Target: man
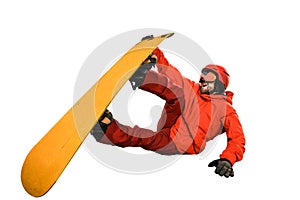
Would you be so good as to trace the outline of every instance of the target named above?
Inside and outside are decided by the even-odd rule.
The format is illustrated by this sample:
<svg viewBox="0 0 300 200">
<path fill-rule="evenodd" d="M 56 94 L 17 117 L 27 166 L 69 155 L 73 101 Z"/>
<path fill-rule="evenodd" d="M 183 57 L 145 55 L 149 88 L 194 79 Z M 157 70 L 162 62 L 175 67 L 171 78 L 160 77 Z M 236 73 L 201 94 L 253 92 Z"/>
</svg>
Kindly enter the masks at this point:
<svg viewBox="0 0 300 200">
<path fill-rule="evenodd" d="M 209 167 L 216 167 L 215 172 L 221 176 L 230 177 L 234 177 L 234 172 L 232 166 L 238 161 L 242 160 L 245 149 L 245 140 L 242 127 L 235 110 L 232 106 L 232 102 L 233 92 L 225 91 L 229 83 L 229 75 L 225 68 L 218 65 L 210 64 L 202 69 L 199 83 L 194 82 L 182 76 L 178 70 L 168 62 L 160 48 L 156 48 L 129 80 L 133 89 L 138 88 L 152 93 L 160 97 L 166 102 L 160 119 L 158 123 L 156 132 L 136 126 L 132 127 L 120 124 L 117 120 L 113 119 L 112 115 L 108 110 L 100 117 L 99 121 L 93 129 L 91 133 L 98 142 L 125 147 L 141 147 L 164 155 L 181 154 L 199 154 L 205 147 L 206 142 L 225 132 L 227 136 L 227 148 L 221 153 L 220 158 L 209 163 Z M 152 70 L 155 66 L 157 70 Z"/>
</svg>

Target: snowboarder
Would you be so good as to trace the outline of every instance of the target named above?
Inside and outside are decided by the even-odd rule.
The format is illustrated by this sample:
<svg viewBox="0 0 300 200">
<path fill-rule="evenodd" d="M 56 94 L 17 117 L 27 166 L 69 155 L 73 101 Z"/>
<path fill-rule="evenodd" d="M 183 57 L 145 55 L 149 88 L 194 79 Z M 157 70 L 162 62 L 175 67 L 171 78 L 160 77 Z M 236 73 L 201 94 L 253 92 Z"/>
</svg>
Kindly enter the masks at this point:
<svg viewBox="0 0 300 200">
<path fill-rule="evenodd" d="M 138 88 L 154 94 L 166 101 L 162 114 L 155 131 L 138 127 L 139 126 L 130 127 L 119 123 L 108 110 L 101 116 L 91 133 L 98 142 L 123 147 L 141 147 L 164 155 L 181 154 L 199 154 L 205 147 L 206 142 L 212 139 L 218 135 L 226 132 L 227 138 L 227 148 L 221 153 L 220 158 L 209 163 L 208 167 L 216 167 L 215 173 L 227 177 L 234 177 L 233 165 L 238 161 L 242 160 L 245 149 L 245 139 L 242 127 L 237 114 L 232 105 L 233 92 L 225 91 L 229 83 L 229 75 L 224 67 L 213 64 L 209 64 L 202 69 L 199 83 L 192 81 L 185 77 L 173 66 L 168 61 L 160 49 L 156 48 L 129 80 L 134 90 Z"/>
</svg>

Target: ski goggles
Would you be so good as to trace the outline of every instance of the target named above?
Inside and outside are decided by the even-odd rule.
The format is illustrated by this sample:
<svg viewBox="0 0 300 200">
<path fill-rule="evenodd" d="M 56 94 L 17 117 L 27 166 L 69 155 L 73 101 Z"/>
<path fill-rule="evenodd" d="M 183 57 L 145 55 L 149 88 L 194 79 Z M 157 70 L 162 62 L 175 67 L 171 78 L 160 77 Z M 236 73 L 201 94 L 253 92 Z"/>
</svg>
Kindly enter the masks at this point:
<svg viewBox="0 0 300 200">
<path fill-rule="evenodd" d="M 217 77 L 214 73 L 208 70 L 207 71 L 203 71 L 200 77 L 199 83 L 212 83 L 216 81 Z"/>
</svg>

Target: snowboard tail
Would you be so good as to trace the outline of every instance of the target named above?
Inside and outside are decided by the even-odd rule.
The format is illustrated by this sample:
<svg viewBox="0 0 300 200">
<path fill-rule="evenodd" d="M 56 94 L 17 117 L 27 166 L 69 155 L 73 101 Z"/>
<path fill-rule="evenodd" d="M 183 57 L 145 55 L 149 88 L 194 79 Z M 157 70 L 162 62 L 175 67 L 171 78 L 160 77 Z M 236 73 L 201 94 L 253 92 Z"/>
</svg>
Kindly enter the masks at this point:
<svg viewBox="0 0 300 200">
<path fill-rule="evenodd" d="M 133 74 L 150 53 L 165 39 L 172 36 L 174 32 L 156 37 L 147 39 L 140 42 L 135 45 L 110 68 L 72 107 L 49 131 L 31 150 L 28 154 L 24 162 L 21 173 L 21 179 L 24 189 L 31 195 L 35 197 L 39 197 L 47 193 L 57 180 L 64 170 L 78 149 L 107 107 L 125 83 Z"/>
</svg>

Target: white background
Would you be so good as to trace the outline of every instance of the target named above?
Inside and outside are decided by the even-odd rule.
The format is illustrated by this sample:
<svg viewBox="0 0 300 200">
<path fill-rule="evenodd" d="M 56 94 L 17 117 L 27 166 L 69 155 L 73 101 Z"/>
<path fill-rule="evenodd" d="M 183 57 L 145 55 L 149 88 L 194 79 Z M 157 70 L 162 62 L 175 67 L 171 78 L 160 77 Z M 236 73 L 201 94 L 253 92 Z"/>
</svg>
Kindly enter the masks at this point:
<svg viewBox="0 0 300 200">
<path fill-rule="evenodd" d="M 225 66 L 231 74 L 231 84 L 229 89 L 235 92 L 234 103 L 242 121 L 247 139 L 247 150 L 243 161 L 235 165 L 236 176 L 231 179 L 220 178 L 206 165 L 212 160 L 217 158 L 224 145 L 221 141 L 213 152 L 201 161 L 198 156 L 185 156 L 171 166 L 159 172 L 143 175 L 135 175 L 123 174 L 105 167 L 92 158 L 84 147 L 80 148 L 67 168 L 54 186 L 42 199 L 159 199 L 254 199 L 259 198 L 300 199 L 297 185 L 299 178 L 298 162 L 299 152 L 298 144 L 299 136 L 299 93 L 299 51 L 300 39 L 299 20 L 300 16 L 297 1 L 249 1 L 245 4 L 241 1 L 182 1 L 130 1 L 47 1 L 13 1 L 0 2 L 0 71 L 1 102 L 0 107 L 1 127 L 0 199 L 34 199 L 23 190 L 20 179 L 21 168 L 26 155 L 33 146 L 72 105 L 74 86 L 78 72 L 86 58 L 98 45 L 115 35 L 135 29 L 151 27 L 173 30 L 187 36 L 202 46 L 215 63 Z"/>
</svg>

